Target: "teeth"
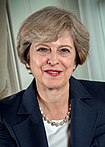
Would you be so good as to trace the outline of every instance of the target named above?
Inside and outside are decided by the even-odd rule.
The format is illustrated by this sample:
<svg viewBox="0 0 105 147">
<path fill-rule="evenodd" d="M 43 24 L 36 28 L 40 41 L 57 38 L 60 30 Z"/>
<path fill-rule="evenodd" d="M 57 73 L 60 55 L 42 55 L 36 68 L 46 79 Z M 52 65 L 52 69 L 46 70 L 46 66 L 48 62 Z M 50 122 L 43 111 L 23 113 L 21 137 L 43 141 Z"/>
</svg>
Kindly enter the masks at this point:
<svg viewBox="0 0 105 147">
<path fill-rule="evenodd" d="M 54 71 L 51 72 L 49 73 L 56 74 L 60 72 L 52 72 Z"/>
</svg>

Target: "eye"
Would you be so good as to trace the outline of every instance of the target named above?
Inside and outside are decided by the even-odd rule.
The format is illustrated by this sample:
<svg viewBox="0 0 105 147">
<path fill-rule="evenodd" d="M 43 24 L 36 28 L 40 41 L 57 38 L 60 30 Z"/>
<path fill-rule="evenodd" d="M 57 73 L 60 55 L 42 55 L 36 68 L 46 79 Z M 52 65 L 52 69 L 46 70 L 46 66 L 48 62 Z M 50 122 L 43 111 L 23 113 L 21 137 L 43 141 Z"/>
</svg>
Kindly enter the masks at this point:
<svg viewBox="0 0 105 147">
<path fill-rule="evenodd" d="M 59 54 L 62 56 L 69 56 L 71 52 L 70 49 L 66 48 L 63 48 L 59 49 Z"/>
<path fill-rule="evenodd" d="M 37 49 L 37 53 L 39 53 L 41 55 L 46 55 L 50 53 L 51 51 L 51 49 L 45 47 L 41 47 Z"/>
<path fill-rule="evenodd" d="M 49 50 L 47 48 L 41 47 L 42 48 L 38 48 L 37 51 L 40 52 L 47 52 Z"/>
<path fill-rule="evenodd" d="M 70 50 L 67 48 L 63 48 L 59 50 L 61 51 L 59 52 L 70 53 Z"/>
</svg>

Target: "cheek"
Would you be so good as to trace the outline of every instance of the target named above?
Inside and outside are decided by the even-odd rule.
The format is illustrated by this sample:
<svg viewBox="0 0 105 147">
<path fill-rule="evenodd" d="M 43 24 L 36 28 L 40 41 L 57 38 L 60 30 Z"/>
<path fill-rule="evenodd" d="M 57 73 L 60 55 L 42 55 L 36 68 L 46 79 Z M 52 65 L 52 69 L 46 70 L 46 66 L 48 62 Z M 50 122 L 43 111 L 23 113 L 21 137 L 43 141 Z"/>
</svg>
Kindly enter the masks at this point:
<svg viewBox="0 0 105 147">
<path fill-rule="evenodd" d="M 73 69 L 73 68 L 75 65 L 75 58 L 70 58 L 67 60 L 68 59 L 64 60 L 62 61 L 64 62 L 62 62 L 64 66 L 68 69 Z"/>
<path fill-rule="evenodd" d="M 45 59 L 41 57 L 34 55 L 36 56 L 31 55 L 33 56 L 30 56 L 30 66 L 33 68 L 38 68 L 42 67 L 45 63 Z"/>
<path fill-rule="evenodd" d="M 34 62 L 37 67 L 40 67 L 41 65 L 41 60 L 40 60 L 36 58 L 35 60 L 34 58 Z"/>
<path fill-rule="evenodd" d="M 33 67 L 40 67 L 41 66 L 41 62 L 38 58 L 34 57 L 31 57 L 30 60 L 30 66 Z"/>
<path fill-rule="evenodd" d="M 74 49 L 71 54 L 70 57 L 64 59 L 63 63 L 64 63 L 67 69 L 72 70 L 73 70 L 73 69 L 76 65 L 76 53 L 75 49 Z"/>
</svg>

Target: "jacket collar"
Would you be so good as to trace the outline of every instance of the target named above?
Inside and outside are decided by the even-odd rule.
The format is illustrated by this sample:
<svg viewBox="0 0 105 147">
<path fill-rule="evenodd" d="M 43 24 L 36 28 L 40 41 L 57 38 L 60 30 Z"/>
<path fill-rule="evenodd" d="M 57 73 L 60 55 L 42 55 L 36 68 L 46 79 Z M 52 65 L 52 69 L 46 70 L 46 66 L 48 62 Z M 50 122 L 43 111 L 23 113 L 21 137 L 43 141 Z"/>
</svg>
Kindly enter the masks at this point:
<svg viewBox="0 0 105 147">
<path fill-rule="evenodd" d="M 72 77 L 71 76 L 70 85 L 71 103 L 72 110 L 71 113 L 71 127 L 70 131 L 71 135 L 70 142 L 71 146 L 76 147 L 86 147 L 90 146 L 90 145 L 92 141 L 92 135 L 93 135 L 95 131 L 96 123 L 98 116 L 98 111 L 95 107 L 95 103 L 94 99 L 84 86 L 83 86 L 81 82 Z"/>
<path fill-rule="evenodd" d="M 33 110 L 37 105 L 38 107 L 37 95 L 37 91 L 35 81 L 35 80 L 34 78 L 32 82 L 27 89 L 25 91 L 22 97 L 22 101 L 19 108 L 18 113 L 19 114 L 31 114 Z"/>
<path fill-rule="evenodd" d="M 81 84 L 81 82 L 73 77 L 71 77 L 70 80 L 70 98 L 73 99 L 71 98 L 80 99 L 91 99 L 92 98 L 91 94 L 86 90 L 88 89 L 84 89 L 86 88 Z"/>
<path fill-rule="evenodd" d="M 72 109 L 71 118 L 71 125 L 70 130 L 71 136 L 70 140 L 71 146 L 76 147 L 80 147 L 80 145 L 84 147 L 86 147 L 90 146 L 91 139 L 93 134 L 94 134 L 95 127 L 98 114 L 97 110 L 94 107 L 94 100 L 91 95 L 85 88 L 81 83 L 81 82 L 72 77 L 70 79 L 70 97 Z M 35 92 L 35 81 L 34 79 L 31 85 L 30 85 L 24 93 L 21 104 L 19 109 L 18 114 L 32 114 L 30 115 L 29 115 L 28 119 L 21 123 L 14 126 L 14 131 L 16 132 L 17 136 L 21 136 L 19 138 L 20 141 L 23 136 L 27 138 L 27 144 L 29 144 L 29 133 L 33 133 L 36 136 L 34 133 L 34 132 L 38 133 L 37 136 L 38 141 L 39 139 L 39 143 L 41 143 L 41 138 L 43 139 L 42 146 L 44 145 L 46 147 L 48 146 L 44 128 L 40 112 L 38 106 L 37 98 Z M 25 131 L 24 136 L 22 133 L 22 129 Z M 40 131 L 42 135 L 40 136 L 38 136 L 39 132 Z M 31 139 L 31 142 L 34 142 L 34 139 Z"/>
<path fill-rule="evenodd" d="M 23 95 L 21 104 L 20 105 L 18 112 L 18 114 L 31 114 L 32 110 L 37 106 L 38 106 L 37 95 L 37 90 L 35 82 L 35 78 L 33 81 L 26 90 Z M 80 82 L 73 77 L 71 77 L 70 80 L 70 99 L 74 98 L 77 99 L 91 99 L 92 97 L 88 92 L 83 86 Z"/>
<path fill-rule="evenodd" d="M 19 108 L 17 117 L 19 118 L 23 118 L 23 121 L 20 122 L 13 126 L 13 129 L 15 133 L 17 138 L 18 138 L 20 146 L 31 147 L 38 146 L 43 147 L 48 147 L 48 144 L 46 135 L 43 122 L 40 111 L 38 104 L 37 97 L 37 89 L 35 92 L 36 87 L 35 86 L 35 79 L 34 79 L 30 86 L 27 88 L 23 95 L 21 103 Z M 28 117 L 23 117 L 26 116 Z"/>
</svg>

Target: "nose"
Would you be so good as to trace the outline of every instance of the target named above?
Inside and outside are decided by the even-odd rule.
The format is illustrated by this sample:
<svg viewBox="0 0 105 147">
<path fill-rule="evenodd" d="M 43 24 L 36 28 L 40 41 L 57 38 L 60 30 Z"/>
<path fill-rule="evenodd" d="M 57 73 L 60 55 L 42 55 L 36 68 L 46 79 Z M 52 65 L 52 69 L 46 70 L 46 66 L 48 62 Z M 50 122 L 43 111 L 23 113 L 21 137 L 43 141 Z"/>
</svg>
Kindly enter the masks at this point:
<svg viewBox="0 0 105 147">
<path fill-rule="evenodd" d="M 57 64 L 59 64 L 59 62 L 58 55 L 56 51 L 51 51 L 51 52 L 48 57 L 48 64 L 49 64 L 53 66 Z"/>
</svg>

